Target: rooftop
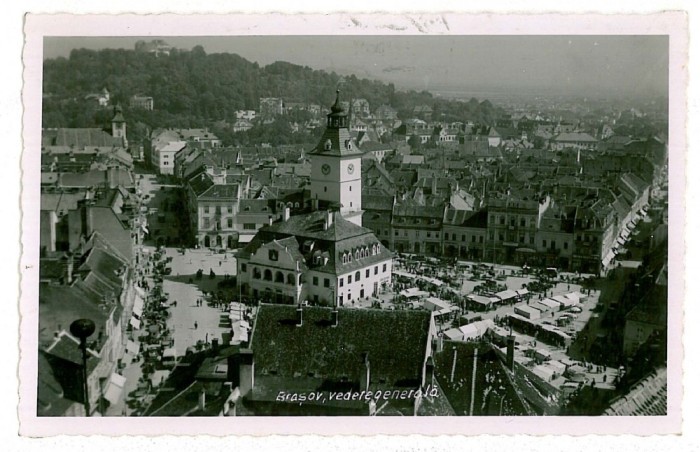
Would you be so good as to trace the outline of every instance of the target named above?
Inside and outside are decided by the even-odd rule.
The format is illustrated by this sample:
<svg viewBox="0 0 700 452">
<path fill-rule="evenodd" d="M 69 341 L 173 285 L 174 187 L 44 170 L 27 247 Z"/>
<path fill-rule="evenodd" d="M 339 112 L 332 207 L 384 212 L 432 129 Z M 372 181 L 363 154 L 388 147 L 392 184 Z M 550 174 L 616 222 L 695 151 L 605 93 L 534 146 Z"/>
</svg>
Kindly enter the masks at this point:
<svg viewBox="0 0 700 452">
<path fill-rule="evenodd" d="M 303 307 L 303 325 L 296 326 L 296 306 L 264 305 L 259 310 L 251 341 L 251 347 L 255 356 L 256 371 L 289 378 L 310 376 L 335 381 L 346 379 L 350 382 L 357 382 L 365 372 L 365 356 L 370 364 L 372 381 L 399 386 L 414 386 L 421 383 L 423 366 L 428 345 L 431 316 L 428 311 L 394 311 L 370 309 L 338 309 L 338 326 L 332 326 L 332 308 L 314 307 Z"/>
</svg>

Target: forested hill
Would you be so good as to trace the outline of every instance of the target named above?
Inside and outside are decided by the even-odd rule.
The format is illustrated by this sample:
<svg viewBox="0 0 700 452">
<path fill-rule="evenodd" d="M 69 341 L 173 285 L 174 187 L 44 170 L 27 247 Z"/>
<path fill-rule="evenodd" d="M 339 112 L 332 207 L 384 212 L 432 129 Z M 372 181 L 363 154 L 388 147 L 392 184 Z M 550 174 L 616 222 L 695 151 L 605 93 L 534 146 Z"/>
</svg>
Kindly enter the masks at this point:
<svg viewBox="0 0 700 452">
<path fill-rule="evenodd" d="M 258 110 L 260 97 L 281 97 L 287 102 L 315 103 L 325 107 L 331 104 L 341 78 L 344 98 L 366 98 L 373 110 L 384 103 L 398 110 L 400 118 L 410 117 L 412 108 L 417 105 L 429 105 L 435 112 L 434 117 L 448 121 L 469 119 L 492 124 L 500 112 L 488 102 L 458 102 L 435 98 L 429 92 L 400 91 L 390 84 L 317 70 L 285 62 L 278 62 L 262 67 L 235 54 L 207 54 L 200 45 L 189 51 L 173 49 L 170 54 L 157 56 L 132 50 L 116 49 L 93 50 L 83 49 L 73 50 L 68 58 L 49 59 L 44 61 L 43 82 L 44 97 L 43 112 L 43 127 L 79 127 L 102 126 L 108 122 L 110 112 L 85 102 L 85 95 L 107 89 L 111 94 L 110 104 L 120 103 L 125 110 L 125 116 L 130 124 L 151 127 L 200 127 L 219 121 L 234 121 L 236 110 Z M 152 96 L 156 110 L 149 112 L 128 110 L 129 98 L 134 95 Z"/>
</svg>

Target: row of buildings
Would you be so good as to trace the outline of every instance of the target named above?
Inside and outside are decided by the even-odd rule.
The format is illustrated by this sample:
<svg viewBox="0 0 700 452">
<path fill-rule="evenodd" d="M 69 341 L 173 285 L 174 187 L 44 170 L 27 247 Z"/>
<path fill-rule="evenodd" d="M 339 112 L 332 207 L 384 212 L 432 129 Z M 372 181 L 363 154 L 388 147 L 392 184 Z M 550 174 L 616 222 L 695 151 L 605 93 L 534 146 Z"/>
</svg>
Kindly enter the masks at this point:
<svg viewBox="0 0 700 452">
<path fill-rule="evenodd" d="M 85 402 L 81 385 L 83 364 L 78 339 L 72 336 L 69 330 L 74 319 L 86 318 L 95 322 L 96 330 L 87 343 L 87 371 L 90 414 L 102 413 L 109 404 L 118 402 L 123 378 L 118 373 L 124 351 L 129 344 L 127 333 L 135 302 L 145 295 L 135 282 L 135 269 L 139 259 L 136 245 L 141 242 L 148 228 L 141 210 L 141 195 L 133 171 L 133 160 L 126 136 L 126 123 L 120 109 L 116 109 L 110 130 L 95 129 L 45 129 L 42 133 L 40 219 L 39 232 L 40 262 L 37 409 L 38 416 L 72 416 L 85 415 Z"/>
<path fill-rule="evenodd" d="M 353 177 L 361 175 L 362 183 L 358 193 L 358 183 L 346 185 L 359 198 L 348 202 L 361 207 L 364 226 L 371 228 L 382 243 L 394 251 L 519 264 L 530 263 L 596 273 L 608 266 L 648 207 L 650 190 L 663 184 L 667 150 L 665 144 L 656 138 L 640 139 L 612 136 L 597 149 L 583 150 L 575 146 L 559 150 L 524 148 L 511 149 L 489 146 L 488 137 L 474 136 L 463 142 L 451 142 L 439 148 L 412 149 L 404 141 L 380 142 L 374 134 L 351 130 L 352 118 L 344 115 L 343 142 L 347 141 L 360 163 L 353 165 Z M 316 197 L 333 187 L 320 185 L 325 166 L 311 163 L 319 158 L 296 147 L 278 148 L 255 147 L 228 149 L 215 146 L 220 142 L 212 136 L 208 146 L 200 146 L 180 131 L 163 131 L 154 142 L 155 148 L 171 152 L 167 170 L 179 177 L 185 188 L 196 245 L 207 247 L 234 248 L 249 242 L 261 227 L 282 217 L 287 207 L 294 214 L 308 208 Z M 337 176 L 349 176 L 340 169 Z"/>
</svg>

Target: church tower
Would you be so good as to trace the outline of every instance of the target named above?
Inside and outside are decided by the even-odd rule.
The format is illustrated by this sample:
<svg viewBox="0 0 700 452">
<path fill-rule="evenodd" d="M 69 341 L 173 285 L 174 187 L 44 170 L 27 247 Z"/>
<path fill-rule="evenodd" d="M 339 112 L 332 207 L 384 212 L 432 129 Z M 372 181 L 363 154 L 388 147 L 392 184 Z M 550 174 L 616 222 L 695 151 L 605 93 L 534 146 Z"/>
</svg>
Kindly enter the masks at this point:
<svg viewBox="0 0 700 452">
<path fill-rule="evenodd" d="M 123 142 L 124 148 L 128 147 L 128 144 L 126 134 L 126 123 L 122 113 L 122 107 L 118 104 L 115 108 L 115 114 L 112 120 L 112 136 L 115 138 L 121 138 Z"/>
<path fill-rule="evenodd" d="M 326 129 L 317 146 L 308 153 L 311 163 L 311 198 L 316 208 L 339 211 L 342 217 L 362 227 L 362 212 L 361 199 L 362 195 L 361 172 L 361 159 L 362 153 L 353 143 L 348 127 L 348 117 L 340 103 L 340 92 L 338 89 L 336 100 L 327 117 L 327 124 Z"/>
</svg>

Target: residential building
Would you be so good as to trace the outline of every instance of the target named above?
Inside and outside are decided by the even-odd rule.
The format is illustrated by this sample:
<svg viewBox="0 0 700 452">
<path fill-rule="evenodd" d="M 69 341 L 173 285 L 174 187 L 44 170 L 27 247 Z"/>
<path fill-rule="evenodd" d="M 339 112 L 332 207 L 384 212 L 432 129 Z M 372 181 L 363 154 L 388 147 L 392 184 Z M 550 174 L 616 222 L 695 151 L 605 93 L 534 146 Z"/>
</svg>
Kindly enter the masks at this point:
<svg viewBox="0 0 700 452">
<path fill-rule="evenodd" d="M 135 95 L 130 98 L 129 104 L 131 108 L 135 109 L 139 109 L 151 111 L 154 109 L 154 102 L 153 97 L 147 96 L 141 96 Z"/>
<path fill-rule="evenodd" d="M 365 118 L 370 116 L 370 105 L 367 100 L 362 98 L 353 99 L 351 105 L 351 113 L 353 117 L 358 117 Z"/>
<path fill-rule="evenodd" d="M 284 102 L 282 98 L 260 98 L 260 115 L 264 118 L 269 118 L 281 115 L 285 113 Z"/>
</svg>

